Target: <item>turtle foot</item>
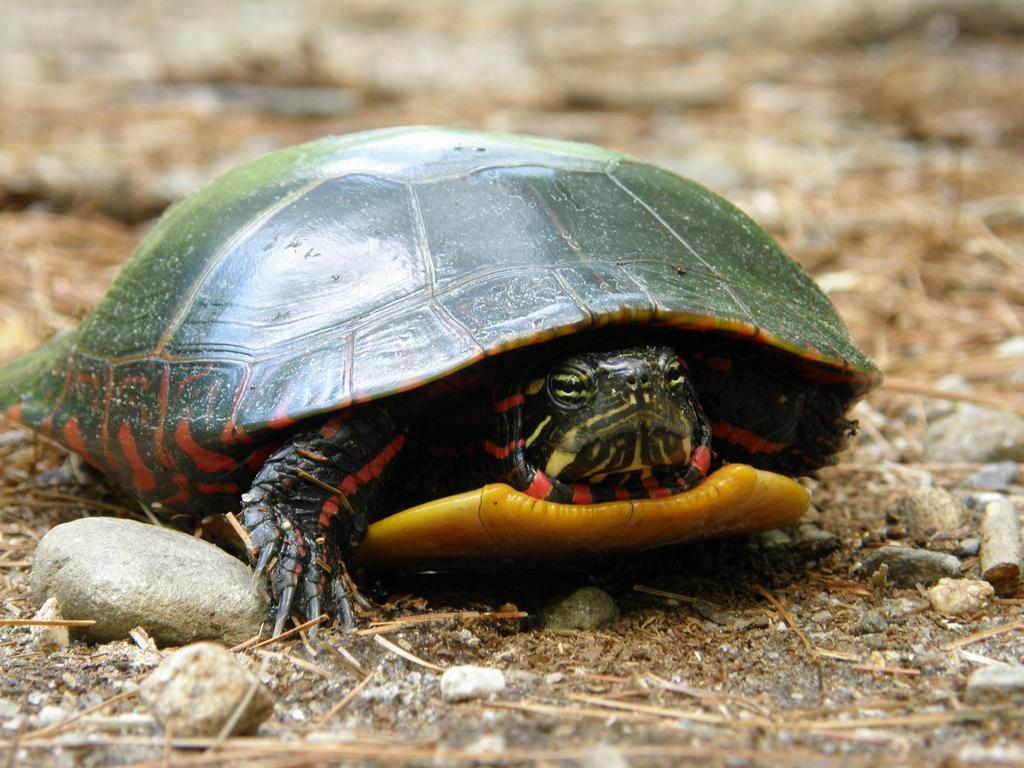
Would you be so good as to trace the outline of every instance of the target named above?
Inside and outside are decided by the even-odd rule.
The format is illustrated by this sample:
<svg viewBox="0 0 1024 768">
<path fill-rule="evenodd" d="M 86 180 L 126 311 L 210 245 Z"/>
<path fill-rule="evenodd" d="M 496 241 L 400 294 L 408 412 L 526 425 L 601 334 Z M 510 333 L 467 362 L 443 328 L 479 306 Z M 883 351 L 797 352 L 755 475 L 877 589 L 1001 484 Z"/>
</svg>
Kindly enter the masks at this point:
<svg viewBox="0 0 1024 768">
<path fill-rule="evenodd" d="M 257 504 L 244 508 L 243 521 L 252 542 L 254 561 L 253 581 L 268 580 L 274 600 L 271 610 L 274 637 L 281 634 L 293 610 L 308 621 L 316 620 L 325 611 L 339 622 L 343 629 L 351 629 L 355 624 L 354 604 L 364 608 L 369 605 L 349 578 L 337 547 L 315 530 L 307 530 L 298 517 L 278 508 Z M 315 639 L 318 630 L 315 624 L 309 631 L 310 640 Z"/>
</svg>

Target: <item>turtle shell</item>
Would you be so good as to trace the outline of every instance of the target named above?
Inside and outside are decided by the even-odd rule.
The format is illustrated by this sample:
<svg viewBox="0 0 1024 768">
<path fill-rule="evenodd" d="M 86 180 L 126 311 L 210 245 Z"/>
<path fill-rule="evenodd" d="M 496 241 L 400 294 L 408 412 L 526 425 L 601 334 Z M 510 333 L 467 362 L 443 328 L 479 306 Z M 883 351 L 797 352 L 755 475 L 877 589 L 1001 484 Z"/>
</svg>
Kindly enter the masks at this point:
<svg viewBox="0 0 1024 768">
<path fill-rule="evenodd" d="M 276 443 L 270 436 L 309 417 L 420 386 L 501 352 L 608 325 L 655 326 L 714 332 L 777 350 L 808 378 L 840 388 L 845 404 L 878 382 L 877 369 L 854 345 L 830 301 L 764 231 L 731 204 L 694 182 L 626 156 L 589 145 L 510 135 L 430 128 L 401 128 L 328 138 L 270 154 L 224 175 L 172 208 L 146 237 L 102 301 L 75 331 L 59 336 L 0 373 L 0 405 L 8 414 L 53 435 L 147 501 L 182 507 L 239 493 Z"/>
</svg>

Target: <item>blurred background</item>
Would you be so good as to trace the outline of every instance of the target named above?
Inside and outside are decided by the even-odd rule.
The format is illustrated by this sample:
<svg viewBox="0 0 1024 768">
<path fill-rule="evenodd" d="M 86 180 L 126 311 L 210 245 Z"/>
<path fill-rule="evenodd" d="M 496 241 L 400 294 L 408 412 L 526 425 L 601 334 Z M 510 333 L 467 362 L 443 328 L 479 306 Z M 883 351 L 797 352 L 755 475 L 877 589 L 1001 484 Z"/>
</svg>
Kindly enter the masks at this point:
<svg viewBox="0 0 1024 768">
<path fill-rule="evenodd" d="M 278 2 L 253 0 L 0 1 L 0 364 L 79 319 L 97 299 L 162 210 L 216 175 L 267 151 L 320 136 L 401 124 L 434 123 L 596 142 L 691 176 L 734 201 L 770 231 L 831 295 L 858 341 L 886 371 L 886 385 L 855 409 L 862 430 L 841 464 L 809 480 L 820 537 L 763 555 L 754 542 L 683 559 L 704 564 L 694 569 L 650 566 L 653 582 L 718 602 L 662 603 L 626 595 L 626 618 L 612 631 L 558 635 L 474 627 L 486 642 L 461 654 L 547 680 L 570 676 L 564 690 L 637 694 L 660 704 L 677 701 L 631 689 L 649 669 L 747 699 L 735 711 L 773 714 L 811 706 L 809 717 L 866 707 L 913 716 L 931 706 L 956 705 L 966 663 L 937 648 L 965 625 L 934 618 L 908 598 L 905 610 L 854 572 L 864 548 L 906 539 L 892 518 L 893 500 L 930 484 L 969 495 L 977 487 L 1024 495 L 1024 266 L 1024 1 L 1015 0 L 373 0 Z M 967 749 L 1017 728 L 1021 722 L 943 728 L 832 733 L 831 740 L 687 724 L 696 742 L 776 749 L 765 764 L 809 764 L 791 749 L 796 742 L 838 757 L 827 765 L 937 764 L 949 749 Z M 0 451 L 7 502 L 0 506 L 0 539 L 9 547 L 0 572 L 0 597 L 12 615 L 32 615 L 26 572 L 34 543 L 56 516 L 54 496 L 33 498 L 26 488 L 41 448 L 19 434 Z M 463 744 L 513 720 L 436 706 L 430 688 L 388 661 L 389 684 L 350 709 L 353 727 L 398 728 L 436 740 L 435 723 L 463 727 L 451 743 Z M 633 721 L 585 720 L 569 715 L 524 716 L 508 743 L 560 747 L 629 738 Z M 835 650 L 823 684 L 821 661 L 801 663 L 802 648 L 747 584 L 788 585 L 788 604 L 821 643 Z M 23 692 L 63 669 L 27 655 L 16 679 Z M 277 682 L 297 709 L 340 696 L 308 695 L 309 682 Z M 414 645 L 433 659 L 437 646 L 461 642 L 426 625 Z M 680 686 L 671 690 L 724 712 L 726 699 Z M 680 739 L 681 721 L 666 729 L 645 726 L 641 740 Z M 999 637 L 986 664 L 1021 655 Z M 1010 464 L 995 481 L 975 479 L 992 461 Z M 1005 600 L 991 615 L 1020 616 L 1020 598 Z M 898 617 L 865 630 L 875 606 Z M 931 750 L 932 760 L 903 762 L 913 747 Z M 136 662 L 96 673 L 101 686 Z M 382 652 L 367 637 L 360 658 Z M 297 716 L 278 728 L 306 728 Z"/>
<path fill-rule="evenodd" d="M 686 4 L 671 0 L 440 0 L 270 1 L 7 2 L 0 27 L 0 257 L 5 277 L 0 292 L 0 360 L 79 317 L 99 296 L 154 216 L 216 174 L 269 150 L 329 134 L 397 124 L 430 123 L 527 132 L 600 143 L 691 176 L 730 198 L 776 235 L 831 293 L 860 341 L 898 384 L 906 377 L 930 385 L 953 369 L 984 397 L 1014 399 L 1024 333 L 1024 233 L 1024 5 L 1017 0 L 726 0 Z"/>
</svg>

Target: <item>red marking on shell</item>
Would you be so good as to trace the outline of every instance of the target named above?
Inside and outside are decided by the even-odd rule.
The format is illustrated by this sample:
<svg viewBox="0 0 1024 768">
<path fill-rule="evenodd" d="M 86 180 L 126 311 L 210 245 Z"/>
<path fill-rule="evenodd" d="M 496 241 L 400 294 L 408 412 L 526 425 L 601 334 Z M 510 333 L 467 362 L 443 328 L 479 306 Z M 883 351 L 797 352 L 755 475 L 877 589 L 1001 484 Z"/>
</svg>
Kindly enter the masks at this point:
<svg viewBox="0 0 1024 768">
<path fill-rule="evenodd" d="M 4 415 L 9 419 L 20 422 L 22 419 L 23 407 L 23 403 L 17 403 L 5 409 Z"/>
<path fill-rule="evenodd" d="M 690 464 L 698 469 L 702 475 L 706 475 L 710 466 L 711 452 L 707 446 L 702 445 L 697 447 L 691 457 Z"/>
<path fill-rule="evenodd" d="M 248 434 L 244 427 L 238 427 L 233 416 L 225 425 L 221 435 L 221 442 L 226 446 L 232 446 L 240 444 L 248 445 L 254 443 L 254 438 Z"/>
<path fill-rule="evenodd" d="M 138 492 L 147 492 L 153 490 L 157 484 L 153 474 L 141 459 L 138 454 L 134 436 L 127 422 L 120 424 L 118 432 L 118 440 L 123 454 L 127 460 L 132 471 L 132 485 Z"/>
<path fill-rule="evenodd" d="M 483 440 L 483 446 L 484 450 L 495 459 L 502 460 L 506 458 L 514 451 L 524 446 L 525 441 L 521 439 L 512 442 L 505 446 L 498 446 L 490 440 Z"/>
<path fill-rule="evenodd" d="M 195 382 L 200 381 L 210 374 L 213 370 L 213 364 L 207 364 L 204 368 L 183 378 L 177 387 L 177 391 L 175 397 L 175 402 L 181 397 L 186 387 Z"/>
<path fill-rule="evenodd" d="M 525 491 L 526 494 L 539 499 L 545 499 L 547 494 L 552 490 L 553 484 L 546 474 L 540 470 L 536 470 L 529 486 Z"/>
<path fill-rule="evenodd" d="M 752 453 L 772 453 L 784 450 L 787 446 L 783 443 L 778 443 L 765 440 L 751 431 L 722 422 L 714 422 L 710 424 L 714 438 L 738 445 Z"/>
<path fill-rule="evenodd" d="M 167 414 L 169 391 L 169 366 L 163 364 L 159 392 L 159 418 L 154 437 L 155 452 L 158 460 L 164 468 L 169 469 L 175 465 L 164 441 L 165 433 L 165 422 Z"/>
<path fill-rule="evenodd" d="M 359 485 L 364 484 L 380 476 L 387 464 L 399 453 L 405 442 L 405 437 L 401 435 L 393 440 L 377 455 L 356 472 L 346 477 L 338 486 L 339 490 L 347 497 L 355 493 Z"/>
<path fill-rule="evenodd" d="M 191 498 L 191 493 L 189 489 L 189 480 L 183 473 L 176 473 L 171 478 L 172 483 L 178 487 L 179 491 L 169 497 L 162 499 L 160 503 L 164 506 L 171 507 L 180 504 L 187 503 Z"/>
<path fill-rule="evenodd" d="M 624 501 L 630 499 L 629 491 L 619 485 L 614 488 L 614 493 L 616 500 Z"/>
<path fill-rule="evenodd" d="M 279 443 L 276 442 L 258 449 L 248 456 L 244 461 L 247 466 L 255 472 L 259 471 L 263 466 L 270 455 L 279 447 Z"/>
<path fill-rule="evenodd" d="M 288 428 L 295 425 L 298 422 L 294 419 L 289 417 L 282 409 L 270 418 L 267 425 L 274 430 L 280 430 Z"/>
<path fill-rule="evenodd" d="M 593 504 L 593 496 L 591 490 L 587 485 L 581 484 L 573 484 L 573 493 L 572 504 Z"/>
<path fill-rule="evenodd" d="M 204 494 L 238 494 L 240 490 L 239 486 L 234 483 L 197 483 L 195 486 L 196 490 Z"/>
<path fill-rule="evenodd" d="M 521 394 L 515 394 L 506 398 L 494 401 L 493 406 L 494 413 L 503 413 L 508 411 L 525 403 L 525 395 Z"/>
<path fill-rule="evenodd" d="M 188 421 L 180 421 L 175 430 L 175 440 L 178 445 L 195 464 L 197 468 L 204 472 L 212 474 L 229 471 L 237 466 L 237 462 L 231 458 L 208 450 L 197 444 L 192 437 L 189 426 Z"/>
<path fill-rule="evenodd" d="M 319 429 L 319 434 L 324 438 L 329 439 L 334 436 L 341 427 L 345 419 L 339 415 L 333 417 L 321 425 Z"/>
<path fill-rule="evenodd" d="M 85 446 L 80 431 L 77 417 L 73 417 L 64 424 L 62 429 L 62 433 L 64 440 L 68 447 L 81 456 L 87 461 L 94 466 L 98 466 L 96 461 Z"/>
<path fill-rule="evenodd" d="M 110 441 L 110 410 L 112 394 L 114 389 L 113 380 L 113 368 L 109 368 L 107 373 L 106 380 L 106 385 L 103 389 L 103 396 L 102 417 L 100 433 L 101 445 L 103 454 L 109 466 L 114 467 L 117 463 L 112 453 Z"/>
<path fill-rule="evenodd" d="M 91 387 L 95 392 L 99 391 L 101 382 L 97 376 L 93 374 L 85 372 L 79 372 L 76 378 L 77 384 Z"/>
</svg>

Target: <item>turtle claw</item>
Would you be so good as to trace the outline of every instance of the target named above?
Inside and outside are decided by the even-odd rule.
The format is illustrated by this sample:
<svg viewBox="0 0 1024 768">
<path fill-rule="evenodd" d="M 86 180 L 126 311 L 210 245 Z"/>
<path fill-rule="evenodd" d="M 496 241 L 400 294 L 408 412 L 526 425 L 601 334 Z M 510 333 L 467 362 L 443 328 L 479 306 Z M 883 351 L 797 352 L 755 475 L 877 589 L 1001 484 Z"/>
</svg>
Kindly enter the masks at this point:
<svg viewBox="0 0 1024 768">
<path fill-rule="evenodd" d="M 276 547 L 265 545 L 262 549 L 258 550 L 258 558 L 253 569 L 253 581 L 256 582 L 265 574 L 267 566 L 275 554 Z"/>
<path fill-rule="evenodd" d="M 291 606 L 294 598 L 295 590 L 294 585 L 288 585 L 281 591 L 276 614 L 275 625 L 272 633 L 272 637 L 277 637 L 282 633 L 285 624 L 290 614 Z"/>
</svg>

